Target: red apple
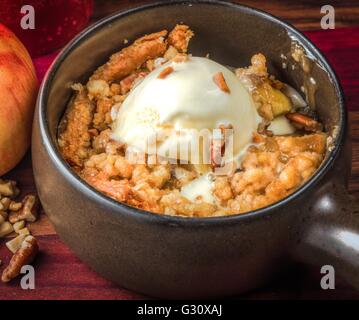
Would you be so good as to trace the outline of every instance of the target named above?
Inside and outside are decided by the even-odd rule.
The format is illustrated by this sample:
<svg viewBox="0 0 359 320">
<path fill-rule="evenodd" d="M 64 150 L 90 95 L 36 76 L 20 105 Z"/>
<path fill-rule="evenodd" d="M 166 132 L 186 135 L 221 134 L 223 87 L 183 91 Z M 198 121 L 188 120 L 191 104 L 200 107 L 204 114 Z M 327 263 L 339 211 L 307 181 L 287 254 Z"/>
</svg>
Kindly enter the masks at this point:
<svg viewBox="0 0 359 320">
<path fill-rule="evenodd" d="M 0 24 L 0 176 L 10 170 L 21 160 L 30 145 L 32 121 L 38 87 L 38 83 L 32 61 L 30 56 L 26 49 L 14 34 L 8 29 L 4 25 Z"/>
</svg>

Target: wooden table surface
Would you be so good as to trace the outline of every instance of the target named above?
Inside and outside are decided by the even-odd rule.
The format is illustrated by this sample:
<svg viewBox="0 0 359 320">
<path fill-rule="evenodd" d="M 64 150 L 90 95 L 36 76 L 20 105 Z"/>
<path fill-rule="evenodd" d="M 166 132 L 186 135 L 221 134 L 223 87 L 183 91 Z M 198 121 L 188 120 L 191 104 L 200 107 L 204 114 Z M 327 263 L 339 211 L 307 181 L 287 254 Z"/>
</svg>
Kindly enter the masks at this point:
<svg viewBox="0 0 359 320">
<path fill-rule="evenodd" d="M 293 24 L 300 29 L 304 31 L 325 54 L 336 70 L 344 88 L 352 125 L 351 129 L 353 141 L 353 169 L 349 189 L 359 199 L 359 45 L 359 0 L 339 0 L 330 2 L 336 9 L 336 30 L 320 30 L 320 8 L 326 1 L 311 1 L 307 0 L 297 1 L 266 1 L 248 0 L 239 2 L 265 10 Z M 36 276 L 36 290 L 21 290 L 18 279 L 8 285 L 0 284 L 0 299 L 139 299 L 144 297 L 140 294 L 126 290 L 102 278 L 77 259 L 67 246 L 62 243 L 43 212 L 40 220 L 31 226 L 32 233 L 38 238 L 41 252 L 35 262 Z M 343 283 L 337 282 L 335 290 L 321 290 L 319 285 L 320 281 L 319 270 L 309 269 L 303 266 L 295 266 L 263 288 L 258 289 L 236 298 L 257 299 L 359 299 L 359 294 L 347 287 Z M 20 164 L 5 177 L 19 181 L 21 188 L 24 193 L 35 191 L 30 154 L 28 153 Z M 95 1 L 94 11 L 92 22 L 118 9 L 126 8 L 146 1 L 131 0 L 121 1 Z M 45 59 L 36 59 L 35 63 L 40 77 L 42 76 L 52 57 Z M 0 257 L 6 265 L 11 255 L 4 244 L 0 242 Z"/>
</svg>

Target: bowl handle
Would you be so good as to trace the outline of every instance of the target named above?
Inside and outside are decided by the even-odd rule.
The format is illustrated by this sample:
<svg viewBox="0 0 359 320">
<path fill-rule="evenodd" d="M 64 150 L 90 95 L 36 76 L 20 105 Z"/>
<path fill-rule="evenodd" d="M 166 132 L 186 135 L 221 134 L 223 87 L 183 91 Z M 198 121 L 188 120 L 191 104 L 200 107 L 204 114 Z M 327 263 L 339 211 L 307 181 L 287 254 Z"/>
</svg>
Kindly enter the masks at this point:
<svg viewBox="0 0 359 320">
<path fill-rule="evenodd" d="M 335 183 L 331 182 L 329 186 L 324 186 L 315 202 L 308 209 L 308 214 L 300 224 L 303 226 L 297 239 L 297 244 L 292 252 L 294 258 L 302 262 L 321 267 L 329 265 L 334 268 L 334 273 L 353 287 L 359 290 L 359 204 L 355 197 L 351 196 L 342 183 Z"/>
</svg>

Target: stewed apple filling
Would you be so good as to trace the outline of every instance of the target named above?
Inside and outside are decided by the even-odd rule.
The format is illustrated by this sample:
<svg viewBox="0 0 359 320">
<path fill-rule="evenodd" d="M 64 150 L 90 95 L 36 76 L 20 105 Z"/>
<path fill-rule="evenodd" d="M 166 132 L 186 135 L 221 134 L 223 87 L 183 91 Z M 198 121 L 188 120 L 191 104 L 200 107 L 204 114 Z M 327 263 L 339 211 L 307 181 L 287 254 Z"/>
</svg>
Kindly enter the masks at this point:
<svg viewBox="0 0 359 320">
<path fill-rule="evenodd" d="M 75 93 L 60 124 L 58 140 L 59 148 L 64 158 L 80 177 L 97 190 L 116 200 L 138 208 L 161 214 L 195 217 L 221 216 L 242 213 L 270 205 L 289 195 L 309 179 L 320 165 L 325 155 L 327 137 L 318 121 L 306 112 L 304 101 L 288 94 L 294 90 L 268 74 L 265 55 L 259 53 L 252 56 L 250 67 L 233 70 L 205 57 L 195 57 L 186 52 L 193 33 L 186 25 L 177 25 L 170 33 L 165 30 L 145 36 L 110 57 L 109 61 L 94 72 L 86 85 L 73 84 Z"/>
</svg>

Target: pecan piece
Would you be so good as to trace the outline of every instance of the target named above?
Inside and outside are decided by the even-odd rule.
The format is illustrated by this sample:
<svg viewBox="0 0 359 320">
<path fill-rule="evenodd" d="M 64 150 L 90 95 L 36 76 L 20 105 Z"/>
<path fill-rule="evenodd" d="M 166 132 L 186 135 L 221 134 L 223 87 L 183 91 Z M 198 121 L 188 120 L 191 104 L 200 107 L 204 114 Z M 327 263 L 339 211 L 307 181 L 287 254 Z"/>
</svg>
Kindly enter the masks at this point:
<svg viewBox="0 0 359 320">
<path fill-rule="evenodd" d="M 225 80 L 224 76 L 222 72 L 218 72 L 213 76 L 213 80 L 218 87 L 224 92 L 226 93 L 230 93 L 230 90 Z"/>
<path fill-rule="evenodd" d="M 162 70 L 158 76 L 159 79 L 163 79 L 165 78 L 175 70 L 173 68 L 169 66 Z"/>
<path fill-rule="evenodd" d="M 12 257 L 8 266 L 4 270 L 2 274 L 1 280 L 4 282 L 8 282 L 13 279 L 19 275 L 22 267 L 32 262 L 35 257 L 37 253 L 39 248 L 36 240 L 33 236 L 29 235 L 24 239 L 19 248 Z"/>
<path fill-rule="evenodd" d="M 34 195 L 26 195 L 22 201 L 22 208 L 18 211 L 10 213 L 9 218 L 10 223 L 15 223 L 21 220 L 24 220 L 28 222 L 32 222 L 36 221 L 38 214 L 39 203 L 38 198 Z"/>
<path fill-rule="evenodd" d="M 304 129 L 304 130 L 314 132 L 322 130 L 322 126 L 319 122 L 312 118 L 308 116 L 301 113 L 295 112 L 294 113 L 290 113 L 286 114 L 287 119 L 291 121 L 297 128 Z"/>
<path fill-rule="evenodd" d="M 263 135 L 270 137 L 272 137 L 274 135 L 272 131 L 267 129 L 270 124 L 269 122 L 263 121 L 258 125 L 257 133 L 258 131 L 258 134 Z"/>
</svg>

